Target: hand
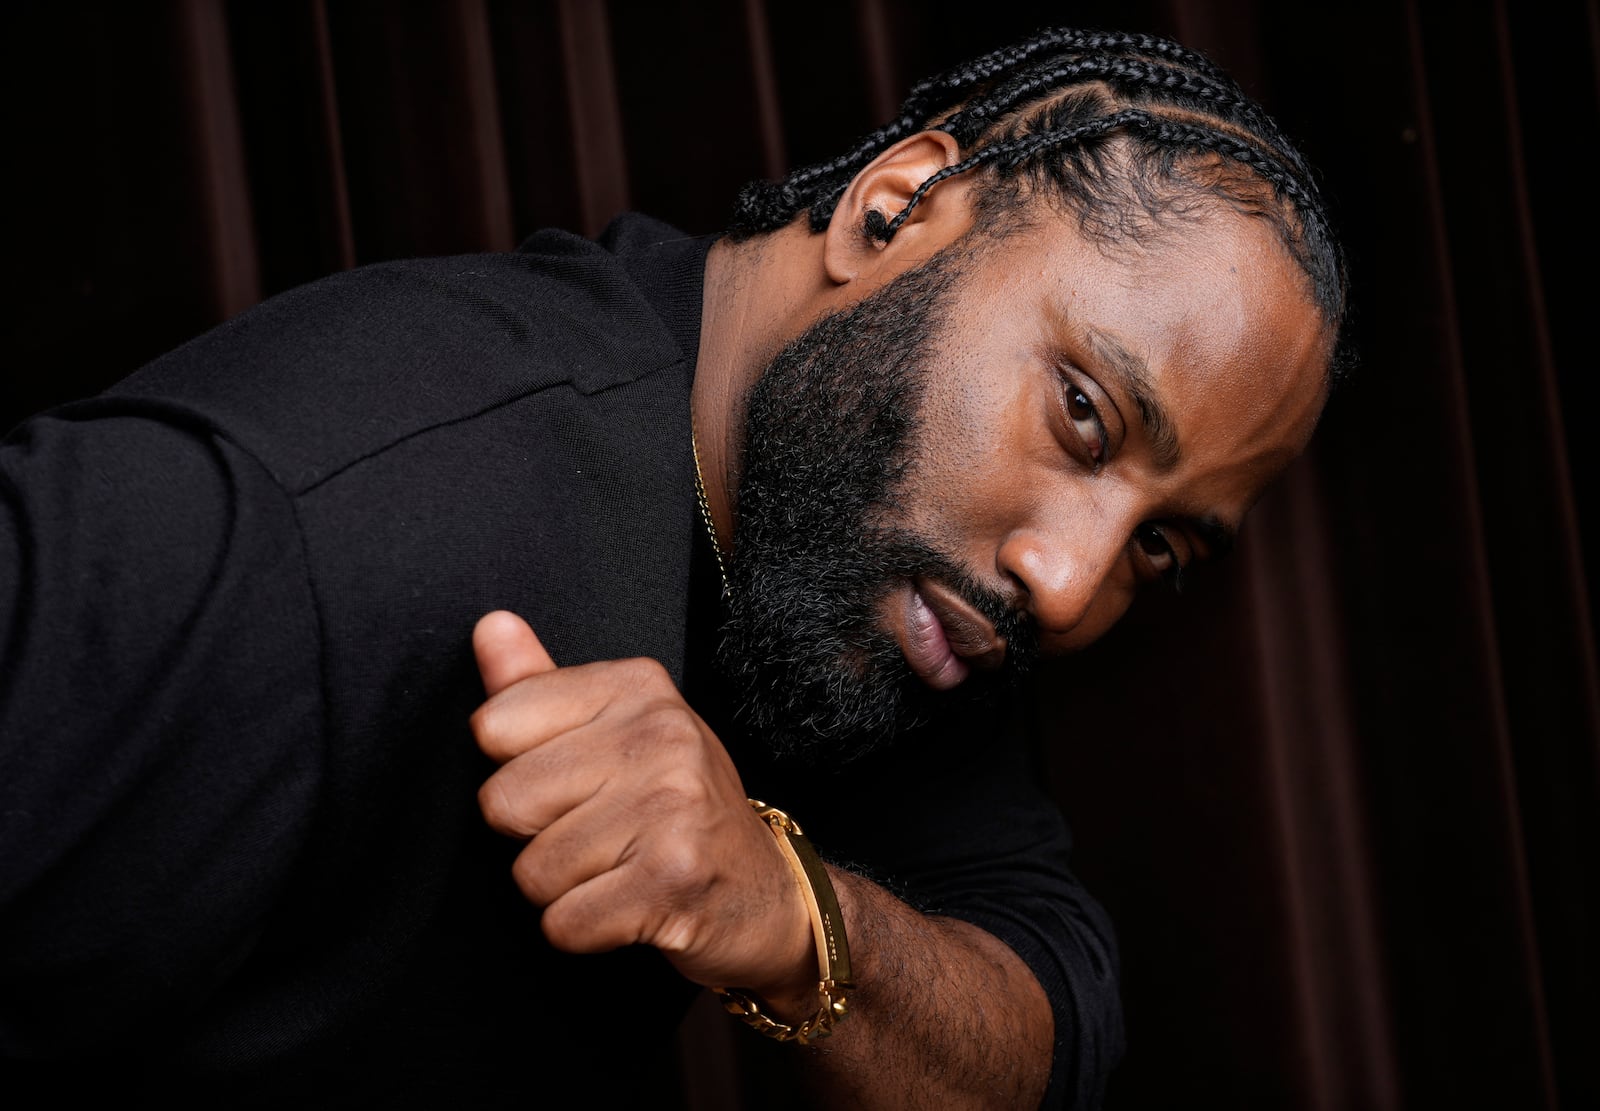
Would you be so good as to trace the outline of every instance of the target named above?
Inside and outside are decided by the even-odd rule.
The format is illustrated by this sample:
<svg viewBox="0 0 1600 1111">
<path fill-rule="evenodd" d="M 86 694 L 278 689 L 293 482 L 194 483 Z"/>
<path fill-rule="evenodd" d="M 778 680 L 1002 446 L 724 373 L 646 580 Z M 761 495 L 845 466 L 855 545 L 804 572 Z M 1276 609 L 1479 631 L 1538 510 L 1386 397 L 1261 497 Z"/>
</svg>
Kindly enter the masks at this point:
<svg viewBox="0 0 1600 1111">
<path fill-rule="evenodd" d="M 474 649 L 489 699 L 474 713 L 471 723 L 478 745 L 501 766 L 481 787 L 478 802 L 489 825 L 503 834 L 530 839 L 512 868 L 515 880 L 527 899 L 544 908 L 541 928 L 553 946 L 569 952 L 592 954 L 639 942 L 660 949 L 686 978 L 703 985 L 748 987 L 771 1000 L 815 995 L 816 965 L 808 914 L 797 881 L 765 825 L 749 808 L 740 778 L 720 741 L 684 701 L 663 667 L 651 659 L 618 660 L 559 668 L 521 617 L 498 610 L 480 619 L 473 633 Z"/>
</svg>

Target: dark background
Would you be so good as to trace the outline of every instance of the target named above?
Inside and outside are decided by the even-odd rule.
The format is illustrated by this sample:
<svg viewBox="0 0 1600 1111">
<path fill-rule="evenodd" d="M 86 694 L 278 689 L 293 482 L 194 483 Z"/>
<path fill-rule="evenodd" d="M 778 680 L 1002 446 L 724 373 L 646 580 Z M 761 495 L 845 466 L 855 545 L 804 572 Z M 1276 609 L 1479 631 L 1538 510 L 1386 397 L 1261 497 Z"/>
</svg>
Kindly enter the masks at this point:
<svg viewBox="0 0 1600 1111">
<path fill-rule="evenodd" d="M 4 32 L 7 304 L 0 428 L 50 404 L 92 392 L 261 297 L 340 268 L 397 256 L 508 248 L 542 224 L 595 232 L 614 211 L 637 207 L 697 232 L 719 229 L 739 184 L 831 153 L 887 116 L 913 79 L 1050 22 L 1162 32 L 1211 53 L 1276 114 L 1324 173 L 1352 252 L 1359 373 L 1333 400 L 1314 447 L 1256 511 L 1237 558 L 1132 617 L 1099 646 L 1049 673 L 1040 691 L 1036 727 L 1047 773 L 1078 835 L 1077 869 L 1110 908 L 1122 938 L 1130 1052 L 1110 1085 L 1110 1108 L 1599 1107 L 1600 717 L 1590 580 L 1596 443 L 1579 400 L 1594 371 L 1595 146 L 1600 133 L 1596 0 L 1502 3 L 1359 0 L 1337 5 L 1189 0 L 1060 3 L 724 0 L 467 0 L 385 5 L 371 0 L 12 4 Z M 686 1100 L 697 1106 L 771 1107 L 760 1069 L 722 1077 L 722 1028 L 699 1015 L 684 1032 Z"/>
</svg>

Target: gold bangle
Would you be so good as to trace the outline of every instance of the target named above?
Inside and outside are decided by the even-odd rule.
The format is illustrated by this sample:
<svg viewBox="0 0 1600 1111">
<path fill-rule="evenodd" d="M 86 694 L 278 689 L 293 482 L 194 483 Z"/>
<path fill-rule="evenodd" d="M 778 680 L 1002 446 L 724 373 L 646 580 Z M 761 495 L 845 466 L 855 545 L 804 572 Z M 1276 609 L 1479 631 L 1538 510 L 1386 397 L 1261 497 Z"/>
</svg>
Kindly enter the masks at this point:
<svg viewBox="0 0 1600 1111">
<path fill-rule="evenodd" d="M 773 832 L 781 849 L 806 894 L 819 965 L 818 1013 L 793 1026 L 777 1021 L 763 1012 L 761 1001 L 748 990 L 733 988 L 713 988 L 723 1000 L 723 1008 L 760 1032 L 779 1041 L 797 1041 L 802 1045 L 831 1034 L 834 1022 L 847 1014 L 846 991 L 852 987 L 849 951 L 840 908 L 825 866 L 797 823 L 784 812 L 752 798 L 748 801 Z"/>
</svg>

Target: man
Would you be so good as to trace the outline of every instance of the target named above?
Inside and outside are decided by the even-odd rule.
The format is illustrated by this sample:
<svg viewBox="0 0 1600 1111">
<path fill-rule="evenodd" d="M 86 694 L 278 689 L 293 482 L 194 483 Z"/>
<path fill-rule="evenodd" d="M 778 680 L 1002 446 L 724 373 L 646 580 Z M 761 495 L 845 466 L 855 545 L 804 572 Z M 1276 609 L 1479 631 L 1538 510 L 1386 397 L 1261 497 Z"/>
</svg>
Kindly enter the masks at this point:
<svg viewBox="0 0 1600 1111">
<path fill-rule="evenodd" d="M 1158 38 L 1054 30 L 919 85 L 897 119 L 836 160 L 745 191 L 727 236 L 693 240 L 644 217 L 624 217 L 597 243 L 545 232 L 514 254 L 405 262 L 359 270 L 280 296 L 148 366 L 104 396 L 30 421 L 4 449 L 5 700 L 0 706 L 0 1047 L 22 1075 L 65 1085 L 114 1067 L 121 1091 L 240 1102 L 526 1104 L 576 1078 L 593 1104 L 634 1096 L 691 995 L 709 986 L 758 1032 L 786 1041 L 810 1090 L 849 1107 L 1095 1105 L 1120 1048 L 1113 941 L 1103 915 L 1065 869 L 1066 834 L 1003 720 L 1009 690 L 1036 656 L 1082 648 L 1115 622 L 1139 588 L 1221 553 L 1249 505 L 1311 436 L 1329 384 L 1344 298 L 1340 258 L 1308 168 L 1268 119 L 1204 59 Z M 805 838 L 753 798 L 788 810 L 829 862 L 808 862 Z"/>
</svg>

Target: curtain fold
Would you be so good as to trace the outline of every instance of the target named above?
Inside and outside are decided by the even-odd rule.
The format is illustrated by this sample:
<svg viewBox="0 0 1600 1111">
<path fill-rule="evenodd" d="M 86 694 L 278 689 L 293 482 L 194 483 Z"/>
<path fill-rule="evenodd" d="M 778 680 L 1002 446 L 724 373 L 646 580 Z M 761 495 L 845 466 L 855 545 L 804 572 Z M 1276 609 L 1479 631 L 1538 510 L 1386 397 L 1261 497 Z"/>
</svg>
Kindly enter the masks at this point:
<svg viewBox="0 0 1600 1111">
<path fill-rule="evenodd" d="M 542 225 L 596 234 L 617 211 L 636 207 L 698 234 L 719 228 L 740 185 L 837 152 L 892 112 L 912 79 L 1051 23 L 1168 33 L 1212 54 L 1276 115 L 1321 170 L 1350 245 L 1359 369 L 1336 392 L 1310 451 L 1261 502 L 1229 564 L 1196 574 L 1179 596 L 1151 596 L 1099 646 L 1047 669 L 1032 706 L 1043 771 L 1075 829 L 1078 870 L 1111 911 L 1122 940 L 1130 1053 L 1110 1086 L 1109 1107 L 1380 1108 L 1448 1106 L 1599 1107 L 1600 699 L 1594 573 L 1596 442 L 1579 399 L 1597 369 L 1589 332 L 1598 223 L 1579 155 L 1600 141 L 1600 17 L 1595 0 L 1350 1 L 1335 8 L 1212 0 L 957 3 L 953 0 L 657 0 L 436 0 L 400 6 L 369 0 L 18 4 L 1 58 L 13 174 L 7 363 L 0 375 L 0 425 L 105 387 L 156 355 L 270 294 L 350 266 L 403 256 L 507 249 Z M 696 1011 L 677 1098 L 686 1108 L 785 1107 L 766 1058 L 710 1011 Z"/>
</svg>

